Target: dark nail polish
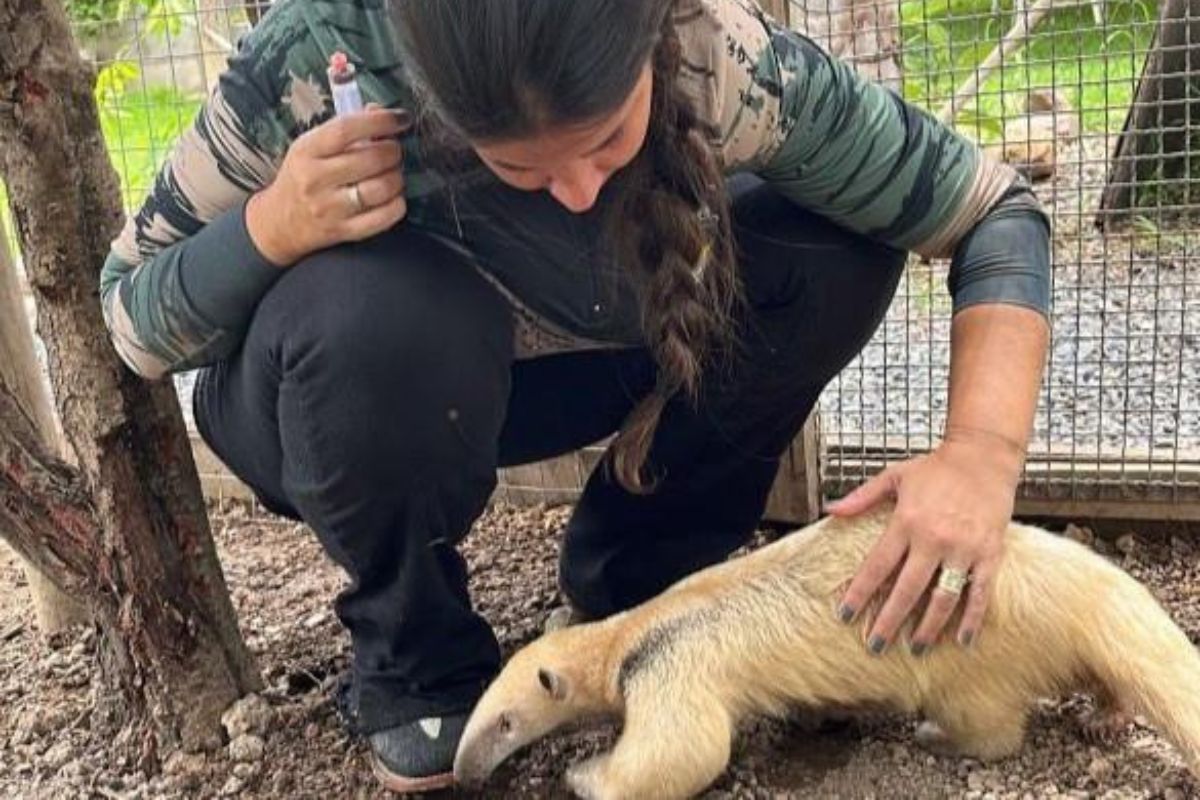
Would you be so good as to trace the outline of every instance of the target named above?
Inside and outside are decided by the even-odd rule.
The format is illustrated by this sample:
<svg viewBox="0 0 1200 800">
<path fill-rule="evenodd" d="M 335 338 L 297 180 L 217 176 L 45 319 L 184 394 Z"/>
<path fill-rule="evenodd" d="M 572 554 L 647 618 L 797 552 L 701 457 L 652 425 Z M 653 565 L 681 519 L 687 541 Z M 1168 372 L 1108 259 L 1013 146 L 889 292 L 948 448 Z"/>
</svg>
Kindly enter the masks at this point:
<svg viewBox="0 0 1200 800">
<path fill-rule="evenodd" d="M 853 618 L 855 614 L 855 609 L 846 603 L 839 606 L 838 614 L 840 619 L 844 623 L 849 623 Z"/>
<path fill-rule="evenodd" d="M 924 642 L 913 642 L 910 647 L 911 654 L 915 657 L 921 657 L 928 649 L 928 644 Z"/>
<path fill-rule="evenodd" d="M 887 645 L 887 641 L 883 636 L 877 635 L 873 635 L 868 642 L 868 646 L 871 652 L 876 655 L 882 654 Z"/>
<path fill-rule="evenodd" d="M 970 647 L 974 638 L 974 632 L 969 630 L 962 633 L 960 637 L 960 644 L 964 647 Z"/>
<path fill-rule="evenodd" d="M 409 110 L 401 108 L 388 109 L 393 115 L 397 123 L 402 129 L 406 130 L 411 127 L 414 121 L 414 117 Z"/>
</svg>

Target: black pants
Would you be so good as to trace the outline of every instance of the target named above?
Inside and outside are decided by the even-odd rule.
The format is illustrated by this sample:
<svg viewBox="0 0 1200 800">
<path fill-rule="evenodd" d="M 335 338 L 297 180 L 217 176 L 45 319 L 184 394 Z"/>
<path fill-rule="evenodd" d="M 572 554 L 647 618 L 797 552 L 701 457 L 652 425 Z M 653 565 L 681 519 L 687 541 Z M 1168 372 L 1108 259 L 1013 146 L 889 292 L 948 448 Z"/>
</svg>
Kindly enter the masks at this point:
<svg viewBox="0 0 1200 800">
<path fill-rule="evenodd" d="M 507 303 L 462 255 L 414 226 L 403 225 L 371 241 L 318 253 L 287 271 L 260 304 L 240 352 L 201 373 L 195 389 L 195 415 L 203 438 L 273 511 L 305 520 L 353 581 L 335 605 L 353 640 L 354 668 L 349 702 L 356 727 L 368 732 L 429 715 L 468 710 L 499 666 L 499 647 L 487 623 L 472 610 L 463 560 L 455 549 L 490 498 L 497 466 L 524 463 L 573 450 L 611 434 L 654 382 L 654 365 L 645 350 L 634 347 L 515 360 L 512 313 Z M 778 461 L 827 384 L 866 343 L 891 302 L 904 254 L 843 231 L 758 184 L 734 195 L 735 227 L 748 304 L 738 323 L 742 354 L 731 368 L 708 377 L 696 408 L 683 401 L 669 403 L 652 446 L 649 465 L 663 479 L 655 494 L 636 496 L 624 491 L 601 465 L 590 477 L 565 533 L 558 581 L 569 599 L 589 615 L 606 615 L 649 598 L 689 572 L 721 560 L 747 540 L 762 513 Z M 545 196 L 528 195 L 519 202 L 541 203 L 548 220 L 561 213 Z M 536 229 L 539 217 L 525 214 L 521 225 Z"/>
</svg>

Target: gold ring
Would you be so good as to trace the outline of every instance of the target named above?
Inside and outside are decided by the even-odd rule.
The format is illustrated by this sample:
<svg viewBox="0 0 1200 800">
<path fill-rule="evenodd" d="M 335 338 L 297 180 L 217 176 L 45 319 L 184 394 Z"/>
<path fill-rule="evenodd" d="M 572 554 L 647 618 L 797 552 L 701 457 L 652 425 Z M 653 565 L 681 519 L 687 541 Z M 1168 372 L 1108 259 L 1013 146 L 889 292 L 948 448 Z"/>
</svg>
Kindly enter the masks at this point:
<svg viewBox="0 0 1200 800">
<path fill-rule="evenodd" d="M 355 209 L 356 213 L 360 213 L 366 209 L 364 202 L 361 196 L 358 184 L 354 183 L 347 186 L 346 188 L 351 201 Z"/>
<path fill-rule="evenodd" d="M 954 595 L 960 595 L 970 579 L 969 571 L 942 566 L 937 582 L 937 588 Z"/>
</svg>

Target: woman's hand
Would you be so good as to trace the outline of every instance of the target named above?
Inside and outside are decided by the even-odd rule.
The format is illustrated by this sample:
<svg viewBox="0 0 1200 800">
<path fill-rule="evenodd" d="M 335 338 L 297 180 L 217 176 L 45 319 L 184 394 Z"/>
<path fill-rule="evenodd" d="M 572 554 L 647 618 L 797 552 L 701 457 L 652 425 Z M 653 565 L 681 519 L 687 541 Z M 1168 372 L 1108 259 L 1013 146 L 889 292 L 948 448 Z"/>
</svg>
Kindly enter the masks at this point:
<svg viewBox="0 0 1200 800">
<path fill-rule="evenodd" d="M 303 134 L 290 146 L 274 182 L 251 198 L 245 214 L 249 234 L 263 256 L 280 267 L 289 266 L 311 253 L 342 242 L 366 239 L 391 227 L 404 217 L 407 209 L 403 190 L 402 149 L 397 137 L 409 126 L 406 114 L 370 106 L 362 112 L 334 118 Z"/>
<path fill-rule="evenodd" d="M 896 574 L 895 585 L 882 607 L 868 639 L 868 647 L 878 655 L 891 643 L 906 618 L 917 608 L 928 588 L 934 584 L 922 618 L 911 636 L 911 651 L 919 656 L 935 643 L 963 595 L 935 584 L 942 570 L 971 576 L 965 588 L 965 606 L 956 636 L 960 644 L 967 647 L 979 631 L 988 604 L 991 584 L 1001 556 L 1004 533 L 1011 518 L 1023 456 L 1016 444 L 988 432 L 963 432 L 950 435 L 934 452 L 891 467 L 827 509 L 837 516 L 854 516 L 887 499 L 896 500 L 895 511 L 883 536 L 877 541 L 844 595 L 840 612 L 843 620 L 849 623 L 888 579 Z"/>
</svg>

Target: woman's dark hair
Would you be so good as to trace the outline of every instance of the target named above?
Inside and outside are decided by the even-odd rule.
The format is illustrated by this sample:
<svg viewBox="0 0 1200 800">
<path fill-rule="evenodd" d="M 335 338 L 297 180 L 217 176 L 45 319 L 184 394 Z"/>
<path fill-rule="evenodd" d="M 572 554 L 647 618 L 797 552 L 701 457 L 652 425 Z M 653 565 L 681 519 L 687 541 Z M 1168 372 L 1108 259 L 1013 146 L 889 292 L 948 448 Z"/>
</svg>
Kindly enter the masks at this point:
<svg viewBox="0 0 1200 800">
<path fill-rule="evenodd" d="M 676 6 L 693 0 L 393 0 L 393 13 L 405 63 L 423 103 L 422 113 L 439 129 L 465 141 L 504 141 L 536 135 L 555 126 L 589 122 L 615 112 L 628 98 L 648 61 L 653 67 L 652 109 L 646 141 L 636 158 L 612 178 L 616 192 L 608 213 L 612 247 L 640 289 L 643 329 L 658 368 L 657 386 L 631 411 L 612 447 L 615 475 L 629 491 L 646 491 L 652 483 L 642 474 L 654 432 L 669 400 L 679 392 L 693 402 L 699 393 L 702 373 L 730 350 L 733 310 L 741 294 L 730 237 L 728 201 L 711 131 L 702 125 L 676 80 L 681 64 L 681 47 L 675 31 Z"/>
</svg>

